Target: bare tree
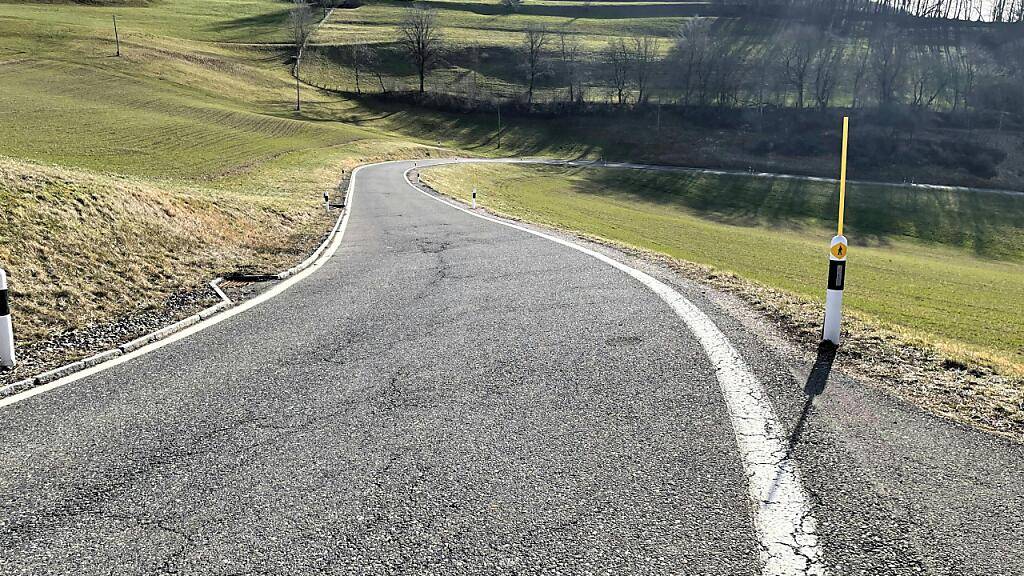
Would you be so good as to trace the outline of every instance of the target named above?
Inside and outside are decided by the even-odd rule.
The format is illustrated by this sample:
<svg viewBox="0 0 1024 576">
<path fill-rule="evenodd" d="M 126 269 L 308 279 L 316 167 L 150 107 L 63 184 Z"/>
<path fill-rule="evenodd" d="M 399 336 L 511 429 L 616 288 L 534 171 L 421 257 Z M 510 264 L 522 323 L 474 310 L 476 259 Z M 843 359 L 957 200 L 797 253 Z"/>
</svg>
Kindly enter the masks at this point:
<svg viewBox="0 0 1024 576">
<path fill-rule="evenodd" d="M 419 94 L 424 92 L 426 75 L 440 59 L 443 48 L 443 37 L 434 11 L 430 9 L 410 8 L 399 26 L 399 42 L 408 54 L 417 70 L 419 81 Z"/>
<path fill-rule="evenodd" d="M 819 32 L 812 27 L 804 25 L 799 25 L 788 29 L 779 39 L 779 51 L 785 79 L 796 95 L 796 108 L 804 108 L 808 76 L 819 44 Z"/>
<path fill-rule="evenodd" d="M 911 104 L 917 108 L 930 109 L 936 101 L 942 97 L 946 92 L 951 79 L 944 57 L 939 49 L 926 46 L 919 46 L 912 54 L 909 74 L 911 89 Z"/>
<path fill-rule="evenodd" d="M 605 69 L 610 86 L 617 96 L 617 102 L 620 106 L 625 103 L 630 79 L 630 56 L 628 47 L 622 38 L 610 39 L 603 53 Z"/>
<path fill-rule="evenodd" d="M 361 73 L 365 69 L 367 64 L 369 48 L 364 44 L 354 44 L 349 47 L 350 64 L 354 74 L 355 85 L 357 94 L 362 94 L 361 85 Z"/>
<path fill-rule="evenodd" d="M 659 57 L 660 42 L 658 38 L 645 35 L 638 35 L 631 38 L 632 42 L 630 55 L 634 84 L 637 90 L 637 104 L 642 105 L 646 103 L 649 96 L 649 88 L 650 80 Z"/>
<path fill-rule="evenodd" d="M 581 90 L 576 88 L 580 80 L 580 61 L 581 45 L 576 34 L 563 28 L 559 32 L 559 57 L 564 81 L 568 89 L 568 102 L 576 102 L 578 98 L 582 98 Z"/>
<path fill-rule="evenodd" d="M 474 44 L 470 47 L 469 54 L 468 71 L 462 75 L 460 80 L 462 93 L 467 95 L 470 101 L 474 102 L 478 102 L 481 94 L 479 72 L 481 63 L 480 52 L 480 47 Z"/>
<path fill-rule="evenodd" d="M 851 95 L 852 101 L 851 106 L 856 109 L 861 102 L 860 98 L 867 73 L 870 54 L 870 50 L 864 49 L 859 49 L 860 54 L 856 65 L 853 69 L 853 76 L 851 84 Z"/>
<path fill-rule="evenodd" d="M 300 79 L 302 55 L 305 44 L 311 29 L 312 13 L 309 4 L 304 0 L 294 0 L 289 12 L 288 21 L 289 30 L 291 34 L 295 49 L 293 73 L 295 78 L 296 98 L 295 111 L 301 111 Z"/>
<path fill-rule="evenodd" d="M 532 104 L 536 82 L 543 73 L 546 65 L 545 56 L 545 50 L 549 41 L 549 34 L 546 28 L 538 26 L 529 26 L 524 32 L 523 42 L 520 49 L 523 57 L 523 65 L 527 78 L 527 104 Z"/>
<path fill-rule="evenodd" d="M 957 46 L 953 54 L 954 61 L 952 68 L 955 80 L 953 112 L 962 104 L 965 110 L 970 109 L 971 99 L 975 94 L 981 62 L 976 50 L 970 49 L 964 46 Z"/>
<path fill-rule="evenodd" d="M 714 42 L 711 53 L 713 57 L 706 66 L 706 70 L 702 73 L 706 79 L 703 83 L 702 100 L 707 102 L 713 99 L 718 106 L 736 106 L 739 101 L 739 93 L 746 67 L 746 50 L 736 43 L 723 39 L 719 39 Z"/>
<path fill-rule="evenodd" d="M 708 71 L 709 63 L 712 59 L 713 43 L 709 21 L 700 19 L 688 19 L 680 28 L 670 57 L 674 60 L 678 71 L 678 80 L 682 94 L 684 105 L 689 105 L 694 95 L 699 93 L 702 104 L 706 90 L 706 81 L 710 76 Z"/>
<path fill-rule="evenodd" d="M 387 89 L 383 79 L 384 67 L 380 57 L 374 49 L 368 47 L 364 54 L 365 60 L 365 66 L 376 78 L 378 82 L 381 94 L 387 94 Z"/>
<path fill-rule="evenodd" d="M 811 65 L 812 82 L 815 101 L 820 110 L 825 110 L 830 105 L 838 82 L 838 78 L 843 59 L 843 49 L 834 35 L 826 32 L 821 37 Z"/>
<path fill-rule="evenodd" d="M 684 105 L 691 104 L 694 100 L 701 105 L 716 103 L 720 106 L 735 104 L 739 101 L 739 91 L 744 83 L 747 53 L 745 47 L 728 36 L 712 34 L 710 21 L 693 19 L 681 27 L 674 46 L 670 54 L 670 60 L 677 64 L 680 72 Z"/>
<path fill-rule="evenodd" d="M 869 43 L 870 47 L 872 70 L 878 97 L 878 103 L 883 106 L 899 102 L 904 85 L 907 57 L 906 43 L 902 31 L 892 25 L 888 24 L 880 27 L 872 36 Z"/>
<path fill-rule="evenodd" d="M 297 60 L 301 55 L 302 49 L 311 30 L 313 20 L 312 13 L 310 6 L 305 0 L 293 0 L 293 4 L 289 10 L 288 19 L 288 24 L 289 28 L 295 48 L 295 55 Z"/>
</svg>

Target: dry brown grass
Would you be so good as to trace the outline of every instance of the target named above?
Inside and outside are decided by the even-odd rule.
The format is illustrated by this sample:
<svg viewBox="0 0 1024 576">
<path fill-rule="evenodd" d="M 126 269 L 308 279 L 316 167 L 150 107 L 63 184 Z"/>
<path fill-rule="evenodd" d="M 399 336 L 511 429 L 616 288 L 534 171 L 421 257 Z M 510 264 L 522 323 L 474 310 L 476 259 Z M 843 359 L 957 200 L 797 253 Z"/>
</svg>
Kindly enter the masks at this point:
<svg viewBox="0 0 1024 576">
<path fill-rule="evenodd" d="M 32 163 L 0 157 L 0 259 L 10 271 L 13 309 L 20 339 L 33 340 L 51 333 L 123 315 L 137 309 L 157 305 L 173 292 L 196 287 L 220 272 L 257 260 L 271 265 L 289 252 L 298 235 L 308 234 L 327 217 L 313 218 L 278 210 L 273 204 L 199 189 L 162 188 L 142 181 Z"/>
</svg>

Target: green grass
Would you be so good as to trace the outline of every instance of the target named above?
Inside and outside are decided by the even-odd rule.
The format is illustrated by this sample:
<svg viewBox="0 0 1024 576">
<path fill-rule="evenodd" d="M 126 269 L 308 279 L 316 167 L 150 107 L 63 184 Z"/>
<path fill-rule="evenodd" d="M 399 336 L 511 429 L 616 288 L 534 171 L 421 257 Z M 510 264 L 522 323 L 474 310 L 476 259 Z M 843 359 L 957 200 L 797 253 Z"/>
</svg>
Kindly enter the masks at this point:
<svg viewBox="0 0 1024 576">
<path fill-rule="evenodd" d="M 422 175 L 431 186 L 465 200 L 473 185 L 479 187 L 478 202 L 489 209 L 526 220 L 608 239 L 730 272 L 750 280 L 814 300 L 822 300 L 833 192 L 827 185 L 727 177 L 651 174 L 609 169 L 577 169 L 532 166 L 454 165 L 429 169 Z M 851 191 L 848 235 L 852 241 L 845 297 L 847 309 L 955 352 L 964 350 L 991 359 L 1000 367 L 1019 373 L 1024 363 L 1024 318 L 1020 314 L 1024 293 L 1022 199 L 993 195 L 919 192 L 873 187 Z"/>
<path fill-rule="evenodd" d="M 403 139 L 343 122 L 324 121 L 353 105 L 308 89 L 304 93 L 307 114 L 293 112 L 294 84 L 288 69 L 289 47 L 277 44 L 286 38 L 279 17 L 286 4 L 262 0 L 250 2 L 174 0 L 143 7 L 98 7 L 68 4 L 0 4 L 0 224 L 0 262 L 10 273 L 19 338 L 29 341 L 161 303 L 170 292 L 202 286 L 209 279 L 233 270 L 274 271 L 296 263 L 330 225 L 320 200 L 353 165 L 368 159 L 421 154 Z M 110 14 L 118 14 L 123 56 L 114 58 Z"/>
<path fill-rule="evenodd" d="M 598 18 L 578 16 L 515 14 L 481 14 L 470 10 L 488 4 L 457 2 L 436 2 L 431 5 L 439 9 L 438 18 L 447 48 L 446 64 L 433 71 L 428 78 L 429 89 L 436 92 L 469 92 L 463 84 L 470 75 L 484 93 L 512 98 L 522 94 L 522 72 L 517 64 L 521 58 L 512 52 L 522 44 L 524 29 L 529 26 L 545 26 L 553 32 L 568 30 L 577 38 L 586 59 L 595 60 L 610 40 L 644 34 L 661 37 L 660 51 L 664 54 L 670 49 L 672 38 L 686 17 L 637 18 L 628 15 L 643 10 L 643 6 L 625 6 L 619 18 Z M 337 9 L 316 35 L 303 72 L 314 84 L 355 91 L 354 77 L 344 48 L 353 44 L 370 44 L 381 60 L 389 89 L 400 88 L 409 89 L 414 83 L 414 71 L 397 43 L 398 27 L 410 5 L 405 2 L 374 1 L 355 9 Z M 540 101 L 554 99 L 561 88 L 555 75 L 544 75 L 534 96 Z M 582 5 L 575 3 L 552 3 L 552 7 L 560 7 L 580 12 Z M 552 36 L 548 50 L 556 50 L 557 38 Z M 603 97 L 603 91 L 595 90 L 592 99 L 597 100 Z M 372 91 L 378 90 L 375 80 L 367 86 Z M 326 66 L 316 61 L 318 57 L 330 63 Z"/>
<path fill-rule="evenodd" d="M 0 80 L 6 88 L 0 93 L 0 107 L 7 119 L 0 128 L 4 154 L 28 159 L 147 177 L 209 180 L 252 167 L 280 155 L 311 148 L 330 148 L 367 136 L 364 130 L 339 124 L 310 123 L 291 115 L 292 88 L 283 65 L 284 53 L 273 47 L 240 47 L 150 34 L 163 28 L 170 13 L 157 7 L 128 9 L 132 16 L 122 19 L 122 58 L 113 58 L 113 46 L 107 37 L 110 9 L 60 5 L 39 13 L 36 5 L 0 5 L 0 35 L 7 40 L 0 45 Z M 205 19 L 223 15 L 233 2 L 189 3 L 174 3 L 179 9 L 199 11 L 191 25 L 167 26 L 166 34 L 181 32 L 219 40 L 238 37 L 239 30 L 226 34 L 202 31 L 217 29 Z M 249 40 L 276 39 L 274 35 L 262 36 L 258 27 L 248 30 Z M 276 3 L 255 3 L 257 9 L 270 10 Z M 242 15 L 250 4 L 242 4 Z"/>
<path fill-rule="evenodd" d="M 109 42 L 113 48 L 113 32 L 111 16 L 116 14 L 122 39 L 149 35 L 179 39 L 224 42 L 291 42 L 285 25 L 288 4 L 275 0 L 212 0 L 208 2 L 197 0 L 160 0 L 144 5 L 118 5 L 98 6 L 82 4 L 59 4 L 28 2 L 0 3 L 0 16 L 9 34 L 5 39 L 4 46 L 19 42 L 19 38 L 31 42 L 34 34 L 40 31 L 53 40 L 75 38 L 100 38 Z M 62 42 L 49 45 L 49 51 L 67 55 L 66 45 Z"/>
<path fill-rule="evenodd" d="M 635 33 L 643 33 L 667 38 L 675 34 L 685 17 L 596 19 L 553 15 L 505 14 L 496 15 L 480 14 L 466 9 L 460 4 L 453 4 L 453 9 L 443 9 L 445 3 L 437 2 L 433 7 L 440 7 L 438 18 L 445 34 L 455 43 L 468 42 L 499 45 L 512 38 L 518 43 L 521 38 L 521 31 L 530 25 L 543 25 L 555 30 L 567 26 L 586 39 L 622 37 Z M 408 2 L 371 1 L 357 9 L 337 9 L 314 40 L 325 43 L 351 43 L 355 41 L 383 42 L 395 38 L 394 32 L 410 6 Z M 374 33 L 355 39 L 351 35 L 360 31 Z"/>
</svg>

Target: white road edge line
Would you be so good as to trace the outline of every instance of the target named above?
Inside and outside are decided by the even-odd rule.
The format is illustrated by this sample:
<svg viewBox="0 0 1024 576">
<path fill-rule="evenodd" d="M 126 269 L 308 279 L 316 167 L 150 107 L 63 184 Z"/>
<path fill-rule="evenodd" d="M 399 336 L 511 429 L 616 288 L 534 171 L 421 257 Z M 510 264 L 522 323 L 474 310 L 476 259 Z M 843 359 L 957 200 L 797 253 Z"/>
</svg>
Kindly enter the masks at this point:
<svg viewBox="0 0 1024 576">
<path fill-rule="evenodd" d="M 395 162 L 391 161 L 358 166 L 353 171 L 350 177 L 345 210 L 331 244 L 322 252 L 319 259 L 307 268 L 292 275 L 264 293 L 237 305 L 181 331 L 131 352 L 49 383 L 31 388 L 23 392 L 0 399 L 0 409 L 101 372 L 149 353 L 208 328 L 265 302 L 275 297 L 312 274 L 331 258 L 340 246 L 347 226 L 356 189 L 355 184 L 356 176 L 362 168 Z"/>
<path fill-rule="evenodd" d="M 415 166 L 404 171 L 404 179 L 413 188 L 437 201 L 476 217 L 525 232 L 573 249 L 599 260 L 633 277 L 655 293 L 671 307 L 698 339 L 713 364 L 730 416 L 743 466 L 748 480 L 748 493 L 752 503 L 754 524 L 761 544 L 762 576 L 823 576 L 825 571 L 811 503 L 803 488 L 797 464 L 789 457 L 787 434 L 779 422 L 767 392 L 726 337 L 704 312 L 668 285 L 645 273 L 598 252 L 572 242 L 468 209 L 457 203 L 430 193 L 410 182 L 409 173 L 419 167 Z M 474 161 L 474 159 L 424 163 L 424 167 Z"/>
</svg>

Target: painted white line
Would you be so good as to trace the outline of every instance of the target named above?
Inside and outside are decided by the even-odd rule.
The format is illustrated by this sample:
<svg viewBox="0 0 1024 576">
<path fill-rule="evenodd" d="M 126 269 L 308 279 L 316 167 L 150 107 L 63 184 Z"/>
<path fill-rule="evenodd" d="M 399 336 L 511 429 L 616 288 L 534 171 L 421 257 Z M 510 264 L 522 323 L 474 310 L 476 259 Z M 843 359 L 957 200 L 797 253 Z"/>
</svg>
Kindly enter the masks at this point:
<svg viewBox="0 0 1024 576">
<path fill-rule="evenodd" d="M 228 309 L 222 313 L 202 321 L 184 330 L 106 362 L 77 372 L 49 383 L 33 387 L 23 392 L 0 399 L 0 409 L 101 372 L 139 357 L 194 334 L 244 312 L 273 298 L 317 271 L 331 258 L 340 246 L 350 217 L 355 191 L 356 176 L 362 168 L 390 162 L 382 162 L 357 167 L 351 174 L 345 212 L 336 227 L 334 238 L 318 260 L 262 294 Z"/>
<path fill-rule="evenodd" d="M 762 576 L 821 576 L 825 572 L 811 504 L 804 490 L 796 464 L 789 456 L 785 431 L 779 422 L 765 389 L 726 337 L 703 311 L 671 287 L 649 275 L 598 252 L 566 240 L 474 211 L 423 190 L 409 180 L 410 167 L 403 175 L 410 186 L 429 197 L 472 216 L 525 232 L 573 249 L 599 260 L 633 277 L 654 292 L 674 310 L 700 342 L 713 365 L 729 412 L 743 466 L 747 475 L 748 493 L 752 503 L 754 523 L 761 545 Z M 456 162 L 437 162 L 432 165 Z"/>
<path fill-rule="evenodd" d="M 223 277 L 219 277 L 208 283 L 221 300 L 220 305 L 226 304 L 229 305 L 233 303 L 232 301 L 220 287 L 220 283 L 225 279 Z M 199 313 L 202 314 L 202 311 Z"/>
</svg>

